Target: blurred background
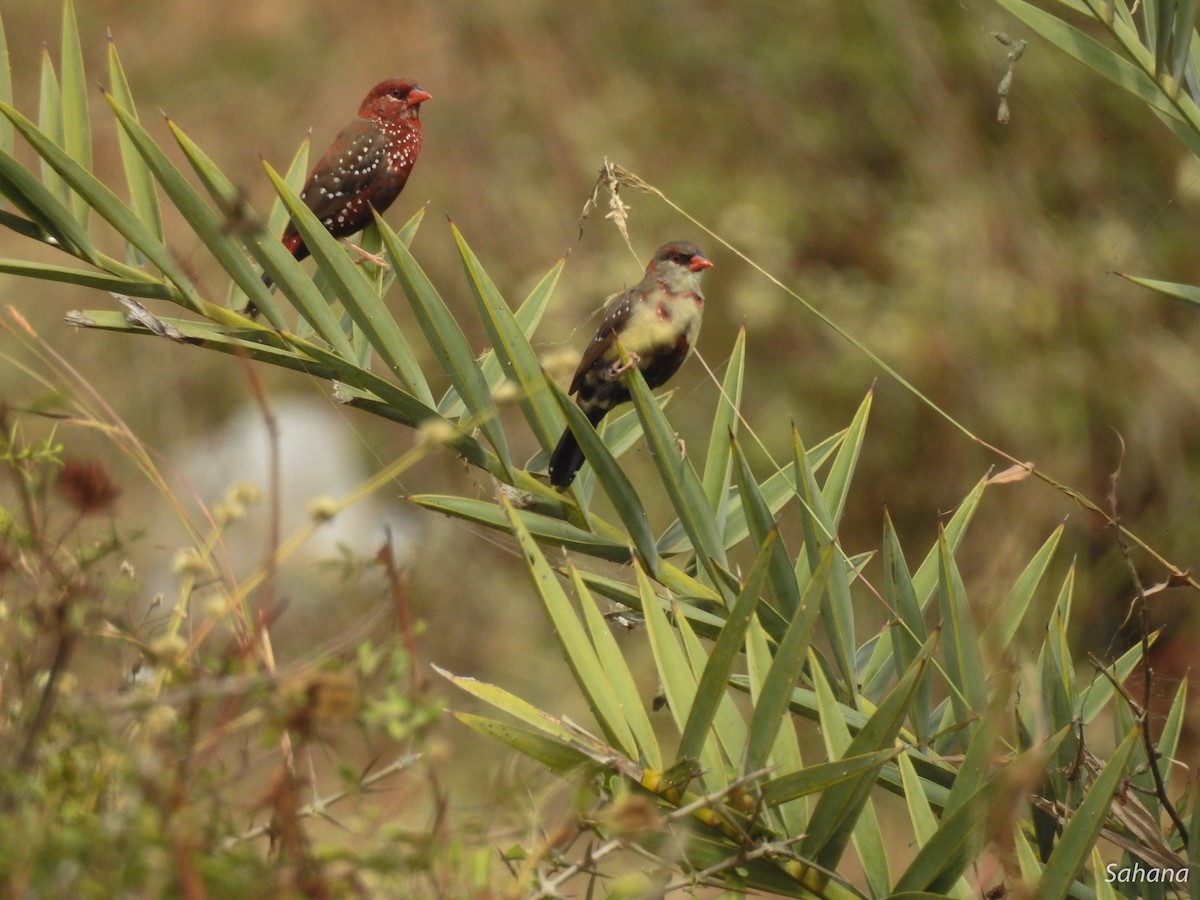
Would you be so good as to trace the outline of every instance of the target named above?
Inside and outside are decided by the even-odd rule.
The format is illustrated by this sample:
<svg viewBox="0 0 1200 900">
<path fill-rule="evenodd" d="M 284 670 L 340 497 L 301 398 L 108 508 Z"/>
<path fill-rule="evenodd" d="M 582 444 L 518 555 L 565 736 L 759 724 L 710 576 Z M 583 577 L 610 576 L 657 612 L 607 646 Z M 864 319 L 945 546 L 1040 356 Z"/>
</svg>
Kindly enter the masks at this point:
<svg viewBox="0 0 1200 900">
<path fill-rule="evenodd" d="M 787 458 L 792 421 L 808 445 L 845 426 L 873 385 L 874 411 L 841 539 L 853 553 L 877 548 L 886 507 L 915 565 L 936 539 L 938 525 L 988 469 L 1007 465 L 948 425 L 748 265 L 655 198 L 625 189 L 634 257 L 601 209 L 578 226 L 604 157 L 632 170 L 825 312 L 978 435 L 1103 503 L 1124 442 L 1119 506 L 1123 522 L 1183 569 L 1200 559 L 1197 477 L 1200 471 L 1200 312 L 1133 287 L 1114 271 L 1197 284 L 1200 166 L 1142 106 L 1040 41 L 991 3 L 684 2 L 565 4 L 542 0 L 470 3 L 280 0 L 79 0 L 77 12 L 91 78 L 105 80 L 106 29 L 116 42 L 144 122 L 166 144 L 171 141 L 157 110 L 171 116 L 265 211 L 272 197 L 259 157 L 282 169 L 309 133 L 316 158 L 377 80 L 410 76 L 434 96 L 422 109 L 425 149 L 389 219 L 396 226 L 428 204 L 413 252 L 453 307 L 471 308 L 445 216 L 454 220 L 511 304 L 565 253 L 569 261 L 537 341 L 544 353 L 583 348 L 602 299 L 637 279 L 648 254 L 665 239 L 694 238 L 717 265 L 706 275 L 707 314 L 698 352 L 719 376 L 739 325 L 748 329 L 747 421 L 777 459 Z M 427 623 L 426 656 L 450 670 L 495 682 L 552 710 L 578 710 L 578 699 L 554 697 L 566 671 L 518 562 L 501 539 L 403 507 L 404 492 L 470 489 L 473 474 L 443 454 L 428 460 L 379 497 L 379 512 L 338 538 L 369 558 L 388 520 L 407 537 L 413 610 Z M 238 361 L 156 341 L 72 330 L 62 323 L 67 309 L 113 306 L 106 295 L 3 278 L 0 301 L 13 306 L 101 392 L 146 443 L 174 466 L 233 442 L 211 490 L 218 497 L 240 475 L 264 471 L 263 448 L 244 436 L 252 386 Z M 1128 644 L 1120 627 L 1131 596 L 1130 577 L 1104 524 L 1040 482 L 992 488 L 960 558 L 972 602 L 984 610 L 999 598 L 1057 523 L 1069 520 L 1058 576 L 1076 559 L 1079 648 L 1110 656 Z M 274 399 L 314 410 L 358 481 L 413 445 L 411 432 L 336 406 L 323 382 L 258 367 Z M 130 528 L 147 530 L 135 548 L 143 571 L 166 571 L 176 547 L 156 523 L 158 496 L 102 437 L 70 432 L 75 453 L 105 458 L 123 489 L 115 515 Z M 40 54 L 59 51 L 60 4 L 28 1 L 4 4 L 18 108 L 36 110 Z M 677 377 L 672 413 L 683 437 L 704 435 L 717 387 L 695 359 Z M 169 219 L 170 244 L 217 300 L 226 284 L 189 231 Z M 97 171 L 122 186 L 112 124 L 97 94 L 92 106 Z M 0 392 L 10 403 L 38 392 L 16 364 L 25 352 L 0 333 Z M 1031 41 L 1015 68 L 1008 125 L 997 121 L 997 88 L 1009 64 L 995 31 Z M 1195 628 L 1194 596 L 1177 591 L 1154 600 L 1156 621 Z M 354 617 L 376 600 L 366 587 L 363 596 L 335 597 L 332 616 Z M 54 260 L 38 247 L 3 233 L 0 255 Z M 306 494 L 338 492 L 304 476 L 302 452 L 292 481 Z M 482 350 L 483 330 L 464 312 L 463 327 Z M 1165 574 L 1139 558 L 1147 584 Z M 463 728 L 445 732 L 458 750 Z"/>
</svg>

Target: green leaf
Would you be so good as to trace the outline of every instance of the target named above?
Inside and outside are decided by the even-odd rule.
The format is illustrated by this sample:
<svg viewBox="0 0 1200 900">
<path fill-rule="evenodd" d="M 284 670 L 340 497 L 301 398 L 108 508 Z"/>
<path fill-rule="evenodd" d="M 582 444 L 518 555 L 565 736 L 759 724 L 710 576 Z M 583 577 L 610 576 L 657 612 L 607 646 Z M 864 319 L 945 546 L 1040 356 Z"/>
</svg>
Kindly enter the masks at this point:
<svg viewBox="0 0 1200 900">
<path fill-rule="evenodd" d="M 152 173 L 137 150 L 128 134 L 122 129 L 117 129 L 118 146 L 126 179 L 130 192 L 130 206 L 135 216 L 159 244 L 165 240 L 160 204 Z M 113 100 L 137 119 L 137 114 L 132 95 L 114 43 L 110 37 L 108 51 L 109 75 Z"/>
<path fill-rule="evenodd" d="M 684 730 L 696 697 L 697 683 L 691 666 L 674 632 L 646 574 L 641 566 L 635 563 L 638 590 L 648 638 L 669 709 L 677 728 Z M 714 740 L 705 739 L 698 757 L 707 775 L 706 784 L 710 787 L 724 785 L 724 768 Z"/>
<path fill-rule="evenodd" d="M 168 120 L 168 126 L 187 159 L 221 212 L 223 220 L 203 218 L 207 220 L 206 229 L 211 227 L 213 221 L 219 221 L 222 239 L 213 244 L 206 241 L 206 246 L 242 291 L 266 316 L 277 327 L 282 327 L 282 318 L 279 314 L 269 289 L 263 282 L 259 272 L 252 267 L 235 236 L 236 232 L 260 228 L 241 193 L 198 146 L 173 122 Z M 330 330 L 341 334 L 330 313 L 325 319 L 325 329 L 317 328 L 332 346 L 338 345 L 332 335 L 324 332 Z M 318 306 L 328 313 L 328 307 L 323 303 Z"/>
<path fill-rule="evenodd" d="M 0 20 L 0 103 L 11 106 L 13 101 L 11 66 L 6 31 Z M 0 118 L 0 151 L 7 154 L 11 155 L 14 148 L 14 135 L 12 126 L 6 119 Z"/>
<path fill-rule="evenodd" d="M 807 564 L 810 571 L 815 570 L 821 557 L 829 547 L 833 549 L 834 562 L 830 570 L 826 594 L 822 602 L 822 620 L 836 663 L 845 681 L 846 690 L 856 692 L 859 682 L 855 661 L 855 641 L 853 607 L 846 568 L 836 536 L 836 527 L 811 468 L 797 429 L 793 425 L 793 467 L 795 471 L 796 494 L 800 502 L 800 518 L 804 535 Z"/>
<path fill-rule="evenodd" d="M 808 831 L 800 846 L 800 853 L 828 869 L 836 869 L 876 779 L 877 768 L 828 789 L 822 794 L 810 819 Z M 916 687 L 934 643 L 932 637 L 917 660 L 864 724 L 846 747 L 840 758 L 859 756 L 892 747 L 915 694 Z M 845 718 L 834 704 L 822 718 L 823 723 L 844 722 Z M 831 695 L 821 704 L 826 707 L 832 699 Z M 814 665 L 814 676 L 820 678 Z"/>
<path fill-rule="evenodd" d="M 568 574 L 583 611 L 583 617 L 599 659 L 604 661 L 605 672 L 640 752 L 640 756 L 650 768 L 660 771 L 664 768 L 662 752 L 633 675 L 607 621 L 592 598 L 584 579 L 574 565 L 568 562 Z"/>
<path fill-rule="evenodd" d="M 545 311 L 565 265 L 565 258 L 560 258 L 538 282 L 512 316 L 527 340 L 531 339 Z M 505 378 L 504 371 L 494 349 L 489 347 L 480 358 L 480 367 L 490 388 L 495 389 Z M 451 387 L 439 405 L 439 409 L 450 418 L 457 418 L 464 414 L 465 408 L 455 390 Z"/>
<path fill-rule="evenodd" d="M 986 689 L 977 633 L 963 583 L 944 535 L 939 534 L 940 571 L 939 602 L 943 632 L 943 650 L 945 661 L 945 672 L 952 702 L 956 711 L 956 722 L 964 723 L 981 714 L 986 704 Z"/>
<path fill-rule="evenodd" d="M 1108 678 L 1098 675 L 1085 692 L 1078 698 L 1074 712 L 1079 715 L 1085 724 L 1090 724 L 1108 704 L 1115 694 L 1116 689 Z M 1140 642 L 1134 644 L 1111 665 L 1111 675 L 1120 683 L 1124 684 L 1141 661 L 1142 655 L 1142 646 Z M 1149 645 L 1153 646 L 1159 633 L 1155 632 L 1149 637 Z M 1069 665 L 1069 657 L 1063 657 L 1065 665 Z"/>
<path fill-rule="evenodd" d="M 583 692 L 596 719 L 608 740 L 628 757 L 637 757 L 637 746 L 616 694 L 611 688 L 605 666 L 597 654 L 579 617 L 537 544 L 521 518 L 507 501 L 501 496 L 501 504 L 535 587 L 537 593 L 554 627 L 556 635 L 574 675 L 576 684 Z M 581 603 L 591 603 L 591 597 L 576 578 L 577 586 L 585 591 L 579 598 Z"/>
<path fill-rule="evenodd" d="M 524 415 L 540 444 L 546 448 L 553 447 L 562 426 L 559 405 L 546 389 L 546 384 L 537 356 L 519 322 L 457 228 L 452 225 L 451 229 L 457 245 L 469 286 L 481 319 L 492 343 L 494 357 L 498 360 L 504 376 L 518 387 L 517 398 Z"/>
<path fill-rule="evenodd" d="M 769 561 L 770 565 L 768 584 L 775 608 L 780 616 L 789 622 L 797 615 L 800 608 L 800 588 L 786 547 L 778 534 L 777 526 L 761 493 L 738 442 L 731 434 L 729 442 L 736 482 L 754 546 L 758 550 L 764 546 L 769 534 L 776 538 Z"/>
<path fill-rule="evenodd" d="M 795 498 L 794 472 L 792 466 L 786 466 L 770 476 L 758 486 L 772 516 L 776 516 L 789 500 Z M 730 486 L 726 500 L 723 533 L 724 546 L 729 550 L 742 543 L 749 534 L 746 518 L 736 486 Z M 808 452 L 810 467 L 815 471 L 820 469 L 832 456 L 844 437 L 844 431 L 825 438 Z M 688 549 L 687 535 L 681 522 L 676 520 L 664 532 L 659 541 L 660 550 L 663 554 L 681 552 Z"/>
<path fill-rule="evenodd" d="M 762 785 L 762 794 L 764 805 L 772 807 L 791 800 L 823 791 L 869 772 L 876 772 L 885 764 L 903 754 L 899 748 L 886 748 L 857 756 L 848 756 L 829 762 L 808 766 L 798 771 L 769 780 Z"/>
<path fill-rule="evenodd" d="M 61 200 L 47 187 L 40 182 L 9 153 L 0 153 L 0 192 L 43 233 L 38 239 L 56 244 L 60 248 L 86 261 L 96 262 L 98 255 L 88 235 Z M 11 123 L 15 111 L 7 105 L 0 105 L 0 109 Z"/>
<path fill-rule="evenodd" d="M 745 363 L 746 331 L 744 324 L 739 330 L 729 358 L 710 434 L 702 480 L 704 492 L 722 530 L 730 492 L 731 452 L 729 436 L 736 435 L 739 421 Z"/>
<path fill-rule="evenodd" d="M 577 771 L 582 767 L 595 764 L 588 756 L 563 741 L 556 740 L 532 730 L 462 712 L 452 712 L 455 718 L 478 733 L 496 740 L 522 755 L 543 765 L 562 777 Z"/>
<path fill-rule="evenodd" d="M 1028 610 L 1034 594 L 1047 569 L 1064 531 L 1064 526 L 1060 524 L 1029 562 L 1016 581 L 983 634 L 980 645 L 986 648 L 998 658 L 1003 658 Z"/>
<path fill-rule="evenodd" d="M 1144 71 L 1073 26 L 1023 0 L 996 0 L 1043 37 L 1097 73 L 1138 97 L 1151 107 L 1174 119 L 1182 118 L 1160 86 Z"/>
<path fill-rule="evenodd" d="M 85 170 L 90 171 L 92 164 L 92 140 L 87 98 L 88 88 L 75 13 L 71 0 L 65 0 L 63 15 L 61 47 L 63 146 L 69 156 Z M 76 219 L 86 228 L 90 210 L 85 198 L 75 194 L 71 200 Z"/>
<path fill-rule="evenodd" d="M 835 528 L 840 523 L 853 474 L 861 451 L 873 398 L 873 389 L 867 394 L 857 411 L 836 454 L 822 491 L 823 498 L 830 515 L 830 520 Z"/>
<path fill-rule="evenodd" d="M 775 741 L 776 735 L 786 719 L 793 688 L 805 663 L 817 617 L 821 608 L 821 597 L 826 591 L 831 570 L 835 564 L 833 548 L 828 548 L 820 560 L 800 600 L 797 610 L 776 650 L 754 706 L 746 752 L 745 772 L 754 772 L 764 767 Z"/>
<path fill-rule="evenodd" d="M 718 588 L 724 584 L 719 568 L 727 568 L 726 554 L 716 524 L 716 519 L 705 499 L 702 486 L 689 460 L 682 456 L 674 432 L 637 367 L 633 367 L 625 376 L 632 400 L 664 488 L 690 539 L 701 565 Z"/>
<path fill-rule="evenodd" d="M 1186 284 L 1169 282 L 1128 275 L 1123 273 L 1116 273 L 1128 281 L 1166 296 L 1193 304 L 1200 305 L 1200 287 Z"/>
<path fill-rule="evenodd" d="M 882 552 L 884 573 L 884 598 L 889 608 L 896 611 L 898 622 L 889 629 L 896 675 L 900 677 L 917 657 L 928 636 L 921 608 L 916 596 L 898 537 L 889 514 L 885 513 L 885 521 Z M 932 707 L 932 686 L 929 677 L 924 677 L 921 682 L 914 700 L 912 718 L 914 731 L 920 741 L 927 738 L 931 729 L 929 718 Z M 876 701 L 886 684 L 881 680 L 871 684 L 871 700 Z"/>
<path fill-rule="evenodd" d="M 96 271 L 10 259 L 0 259 L 0 273 L 70 284 L 137 297 L 171 300 L 178 299 L 178 294 L 169 284 L 151 279 L 135 281 L 121 278 Z"/>
<path fill-rule="evenodd" d="M 657 573 L 659 561 L 657 547 L 641 499 L 621 467 L 583 412 L 547 375 L 544 382 L 555 400 L 591 465 L 597 481 L 604 490 L 625 527 L 643 565 L 653 574 Z"/>
<path fill-rule="evenodd" d="M 562 546 L 569 550 L 585 553 L 596 558 L 626 564 L 631 560 L 630 549 L 627 544 L 604 538 L 559 519 L 526 510 L 516 510 L 524 525 L 538 540 Z M 499 530 L 508 531 L 507 519 L 500 508 L 492 502 L 447 495 L 422 494 L 405 497 L 409 503 Z"/>
<path fill-rule="evenodd" d="M 38 123 L 42 131 L 57 147 L 62 148 L 64 143 L 61 88 L 48 47 L 43 47 L 39 98 Z M 43 157 L 41 165 L 42 181 L 53 196 L 65 206 L 71 203 L 69 190 L 60 176 Z"/>
<path fill-rule="evenodd" d="M 895 884 L 895 891 L 928 891 L 939 895 L 951 889 L 958 881 L 967 867 L 977 857 L 979 846 L 983 843 L 982 827 L 994 806 L 1001 782 L 994 778 L 982 785 L 954 810 L 944 815 L 936 832 L 921 848 L 911 863 Z"/>
<path fill-rule="evenodd" d="M 465 403 L 475 426 L 482 431 L 495 451 L 506 471 L 511 473 L 512 465 L 505 436 L 495 403 L 471 347 L 452 313 L 408 249 L 385 222 L 376 213 L 376 220 L 399 281 L 408 299 L 426 339 L 446 374 Z"/>
<path fill-rule="evenodd" d="M 746 631 L 753 619 L 764 577 L 777 537 L 777 532 L 772 532 L 766 539 L 717 639 L 712 648 L 699 680 L 696 697 L 683 728 L 676 759 L 698 758 L 717 712 L 719 703 L 725 698 L 729 678 L 739 657 Z"/>
<path fill-rule="evenodd" d="M 1067 896 L 1076 877 L 1086 861 L 1102 829 L 1112 801 L 1126 774 L 1128 762 L 1141 737 L 1140 727 L 1134 727 L 1113 752 L 1103 769 L 1093 782 L 1064 829 L 1047 862 L 1036 892 L 1040 900 L 1060 900 Z"/>
<path fill-rule="evenodd" d="M 767 639 L 767 632 L 759 622 L 750 628 L 746 636 L 746 680 L 748 684 L 752 705 L 756 707 L 771 668 L 772 658 Z M 768 759 L 776 772 L 795 773 L 805 770 L 805 766 L 794 723 L 781 723 Z M 806 831 L 809 811 L 807 802 L 801 797 L 784 802 L 774 810 L 782 821 L 787 834 L 799 835 Z M 735 676 L 730 680 L 734 687 L 741 687 L 738 683 L 739 676 Z M 789 712 L 794 714 L 789 697 Z"/>
</svg>

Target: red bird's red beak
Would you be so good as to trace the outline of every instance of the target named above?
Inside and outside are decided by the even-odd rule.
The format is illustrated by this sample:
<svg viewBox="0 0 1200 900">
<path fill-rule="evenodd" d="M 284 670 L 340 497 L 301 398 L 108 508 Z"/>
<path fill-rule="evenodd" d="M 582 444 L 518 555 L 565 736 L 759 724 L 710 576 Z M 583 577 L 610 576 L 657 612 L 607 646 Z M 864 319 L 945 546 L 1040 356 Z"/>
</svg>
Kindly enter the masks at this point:
<svg viewBox="0 0 1200 900">
<path fill-rule="evenodd" d="M 428 100 L 432 99 L 432 95 L 420 88 L 414 87 L 409 92 L 407 96 L 407 102 L 411 105 L 417 105 Z"/>
<path fill-rule="evenodd" d="M 700 255 L 692 256 L 689 266 L 690 271 L 700 271 L 712 267 L 714 264 L 708 259 Z"/>
</svg>

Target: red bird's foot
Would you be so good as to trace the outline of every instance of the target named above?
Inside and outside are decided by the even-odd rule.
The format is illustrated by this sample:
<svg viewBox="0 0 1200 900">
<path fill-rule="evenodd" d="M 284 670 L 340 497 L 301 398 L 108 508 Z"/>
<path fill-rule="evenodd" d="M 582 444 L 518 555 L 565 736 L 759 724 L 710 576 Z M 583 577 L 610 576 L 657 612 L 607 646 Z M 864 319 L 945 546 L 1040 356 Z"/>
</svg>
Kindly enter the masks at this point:
<svg viewBox="0 0 1200 900">
<path fill-rule="evenodd" d="M 347 247 L 351 249 L 357 257 L 356 262 L 360 264 L 373 264 L 385 270 L 390 270 L 390 265 L 381 254 L 373 254 L 347 240 L 343 240 Z"/>
<path fill-rule="evenodd" d="M 640 361 L 639 355 L 633 352 L 629 352 L 627 362 L 623 364 L 616 362 L 612 363 L 609 372 L 610 379 L 615 380 L 639 365 Z"/>
</svg>

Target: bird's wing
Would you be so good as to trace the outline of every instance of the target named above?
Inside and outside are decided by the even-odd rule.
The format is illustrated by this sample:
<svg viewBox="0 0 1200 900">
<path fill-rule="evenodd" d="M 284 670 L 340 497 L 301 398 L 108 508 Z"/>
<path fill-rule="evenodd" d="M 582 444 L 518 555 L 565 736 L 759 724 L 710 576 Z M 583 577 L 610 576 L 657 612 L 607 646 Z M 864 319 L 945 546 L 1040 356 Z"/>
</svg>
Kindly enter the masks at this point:
<svg viewBox="0 0 1200 900">
<path fill-rule="evenodd" d="M 584 352 L 569 389 L 569 394 L 574 394 L 582 384 L 584 375 L 599 361 L 605 358 L 628 320 L 635 305 L 643 294 L 640 284 L 610 299 L 604 308 L 601 324 Z"/>
<path fill-rule="evenodd" d="M 336 218 L 381 175 L 388 164 L 386 152 L 387 139 L 374 124 L 365 120 L 356 120 L 343 130 L 315 166 L 302 193 L 304 202 L 330 230 L 336 231 Z"/>
</svg>

